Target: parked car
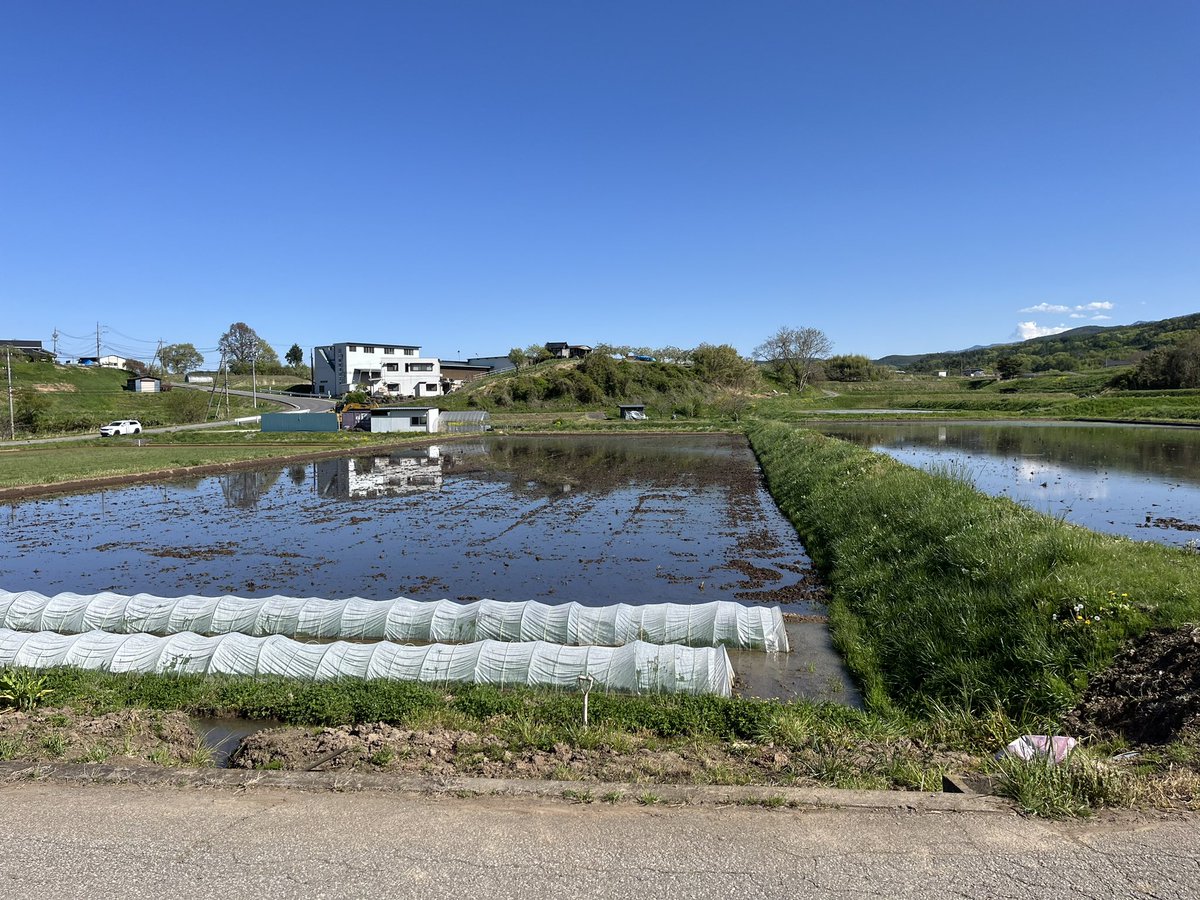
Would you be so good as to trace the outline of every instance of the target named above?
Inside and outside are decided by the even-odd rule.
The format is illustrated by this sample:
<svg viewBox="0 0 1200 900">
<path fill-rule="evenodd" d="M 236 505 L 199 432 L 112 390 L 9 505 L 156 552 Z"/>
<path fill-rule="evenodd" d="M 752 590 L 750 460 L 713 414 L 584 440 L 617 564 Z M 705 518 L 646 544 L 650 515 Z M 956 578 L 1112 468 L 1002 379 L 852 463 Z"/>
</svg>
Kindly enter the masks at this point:
<svg viewBox="0 0 1200 900">
<path fill-rule="evenodd" d="M 143 430 L 140 421 L 136 420 L 119 420 L 100 427 L 100 435 L 103 437 L 132 434 L 138 434 Z"/>
</svg>

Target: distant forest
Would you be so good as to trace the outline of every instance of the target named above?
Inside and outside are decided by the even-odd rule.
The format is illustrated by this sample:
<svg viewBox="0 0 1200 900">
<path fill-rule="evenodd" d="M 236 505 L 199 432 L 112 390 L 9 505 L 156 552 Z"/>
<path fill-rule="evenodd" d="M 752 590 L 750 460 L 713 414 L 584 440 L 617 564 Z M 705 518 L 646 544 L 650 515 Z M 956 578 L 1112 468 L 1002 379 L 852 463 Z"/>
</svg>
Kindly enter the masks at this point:
<svg viewBox="0 0 1200 900">
<path fill-rule="evenodd" d="M 976 368 L 994 372 L 1002 359 L 1020 371 L 1035 372 L 1091 370 L 1116 365 L 1136 365 L 1153 351 L 1172 348 L 1200 337 L 1200 312 L 1164 320 L 1109 327 L 1089 326 L 1017 343 L 917 355 L 890 355 L 874 361 L 879 364 L 917 373 L 930 373 L 943 370 L 956 375 Z"/>
</svg>

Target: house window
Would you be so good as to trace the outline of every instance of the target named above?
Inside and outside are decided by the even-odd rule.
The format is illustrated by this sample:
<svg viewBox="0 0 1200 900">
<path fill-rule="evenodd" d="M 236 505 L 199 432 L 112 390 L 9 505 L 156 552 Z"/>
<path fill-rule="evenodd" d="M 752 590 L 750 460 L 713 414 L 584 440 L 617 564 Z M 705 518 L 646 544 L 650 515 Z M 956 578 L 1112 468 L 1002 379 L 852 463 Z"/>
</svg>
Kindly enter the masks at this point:
<svg viewBox="0 0 1200 900">
<path fill-rule="evenodd" d="M 394 355 L 394 348 L 388 347 L 384 347 L 382 352 L 386 355 Z"/>
<path fill-rule="evenodd" d="M 431 384 L 426 384 L 426 389 L 431 392 L 436 392 L 438 389 L 438 384 L 433 383 Z"/>
<path fill-rule="evenodd" d="M 373 353 L 375 348 L 371 346 L 364 345 L 363 350 L 364 353 Z"/>
<path fill-rule="evenodd" d="M 405 366 L 405 372 L 433 372 L 433 363 L 407 363 Z"/>
<path fill-rule="evenodd" d="M 353 352 L 357 351 L 357 346 L 352 344 L 348 345 L 347 346 L 347 350 Z"/>
<path fill-rule="evenodd" d="M 416 350 L 412 348 L 405 348 L 404 355 L 409 356 L 416 356 Z"/>
<path fill-rule="evenodd" d="M 415 416 L 410 418 L 410 422 L 411 426 L 423 426 L 427 425 L 427 416 Z"/>
<path fill-rule="evenodd" d="M 385 363 L 385 370 L 389 372 L 399 372 L 399 363 Z"/>
</svg>

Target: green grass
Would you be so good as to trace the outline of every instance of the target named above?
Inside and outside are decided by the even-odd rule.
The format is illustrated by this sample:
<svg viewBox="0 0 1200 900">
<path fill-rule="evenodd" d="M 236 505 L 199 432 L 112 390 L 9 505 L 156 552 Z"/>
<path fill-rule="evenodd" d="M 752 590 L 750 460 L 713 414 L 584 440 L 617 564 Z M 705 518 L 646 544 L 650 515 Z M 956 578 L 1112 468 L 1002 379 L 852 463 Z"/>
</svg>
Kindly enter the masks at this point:
<svg viewBox="0 0 1200 900">
<path fill-rule="evenodd" d="M 1014 721 L 1053 716 L 1077 697 L 1090 675 L 1110 662 L 1122 642 L 1154 625 L 1176 625 L 1200 618 L 1200 555 L 1103 535 L 1039 514 L 1006 499 L 985 496 L 961 479 L 922 472 L 847 443 L 773 423 L 757 423 L 748 431 L 776 501 L 795 525 L 831 591 L 830 616 L 834 639 L 874 710 L 902 709 L 926 717 L 959 707 L 975 715 L 999 707 Z M 1076 604 L 1101 620 L 1085 626 L 1064 623 Z"/>
<path fill-rule="evenodd" d="M 765 398 L 755 403 L 755 412 L 760 418 L 781 421 L 801 421 L 826 414 L 831 410 L 848 411 L 867 409 L 919 410 L 923 412 L 896 414 L 906 418 L 919 415 L 943 418 L 1046 418 L 1178 423 L 1200 422 L 1200 390 L 1127 391 L 1108 388 L 1112 370 L 1103 372 L 998 381 L 991 379 L 908 377 L 879 382 L 849 383 L 821 383 L 801 396 L 791 395 Z"/>
<path fill-rule="evenodd" d="M 12 365 L 18 437 L 37 437 L 93 431 L 108 421 L 136 417 L 147 427 L 203 421 L 208 403 L 206 393 L 180 389 L 159 393 L 135 393 L 123 389 L 131 373 L 117 369 L 58 365 L 14 359 Z M 255 413 L 250 398 L 230 397 L 230 413 L 233 418 Z"/>
</svg>

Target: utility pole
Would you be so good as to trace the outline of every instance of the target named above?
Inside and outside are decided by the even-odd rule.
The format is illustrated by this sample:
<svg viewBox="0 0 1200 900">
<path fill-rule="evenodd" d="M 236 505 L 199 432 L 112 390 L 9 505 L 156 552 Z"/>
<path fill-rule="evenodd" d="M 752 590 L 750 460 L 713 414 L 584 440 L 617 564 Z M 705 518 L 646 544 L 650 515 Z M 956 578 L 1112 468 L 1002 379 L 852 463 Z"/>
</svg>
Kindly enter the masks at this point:
<svg viewBox="0 0 1200 900">
<path fill-rule="evenodd" d="M 53 353 L 55 364 L 58 360 L 58 341 L 59 333 L 56 327 L 52 333 L 53 349 Z"/>
<path fill-rule="evenodd" d="M 165 366 L 161 356 L 163 348 L 163 339 L 158 339 L 158 346 L 150 366 L 150 374 L 153 375 L 154 369 L 154 363 L 156 359 L 159 363 L 161 375 L 164 379 L 166 375 Z"/>
<path fill-rule="evenodd" d="M 256 361 L 258 352 L 256 347 L 251 353 L 252 375 L 252 406 L 257 409 L 256 369 Z"/>
<path fill-rule="evenodd" d="M 11 367 L 11 345 L 6 345 L 6 362 L 8 386 L 8 400 L 10 427 L 9 439 L 15 439 L 15 424 L 13 398 L 13 393 Z"/>
<path fill-rule="evenodd" d="M 101 345 L 101 330 L 100 323 L 97 321 L 96 328 L 96 353 L 97 365 L 100 365 Z"/>
</svg>

